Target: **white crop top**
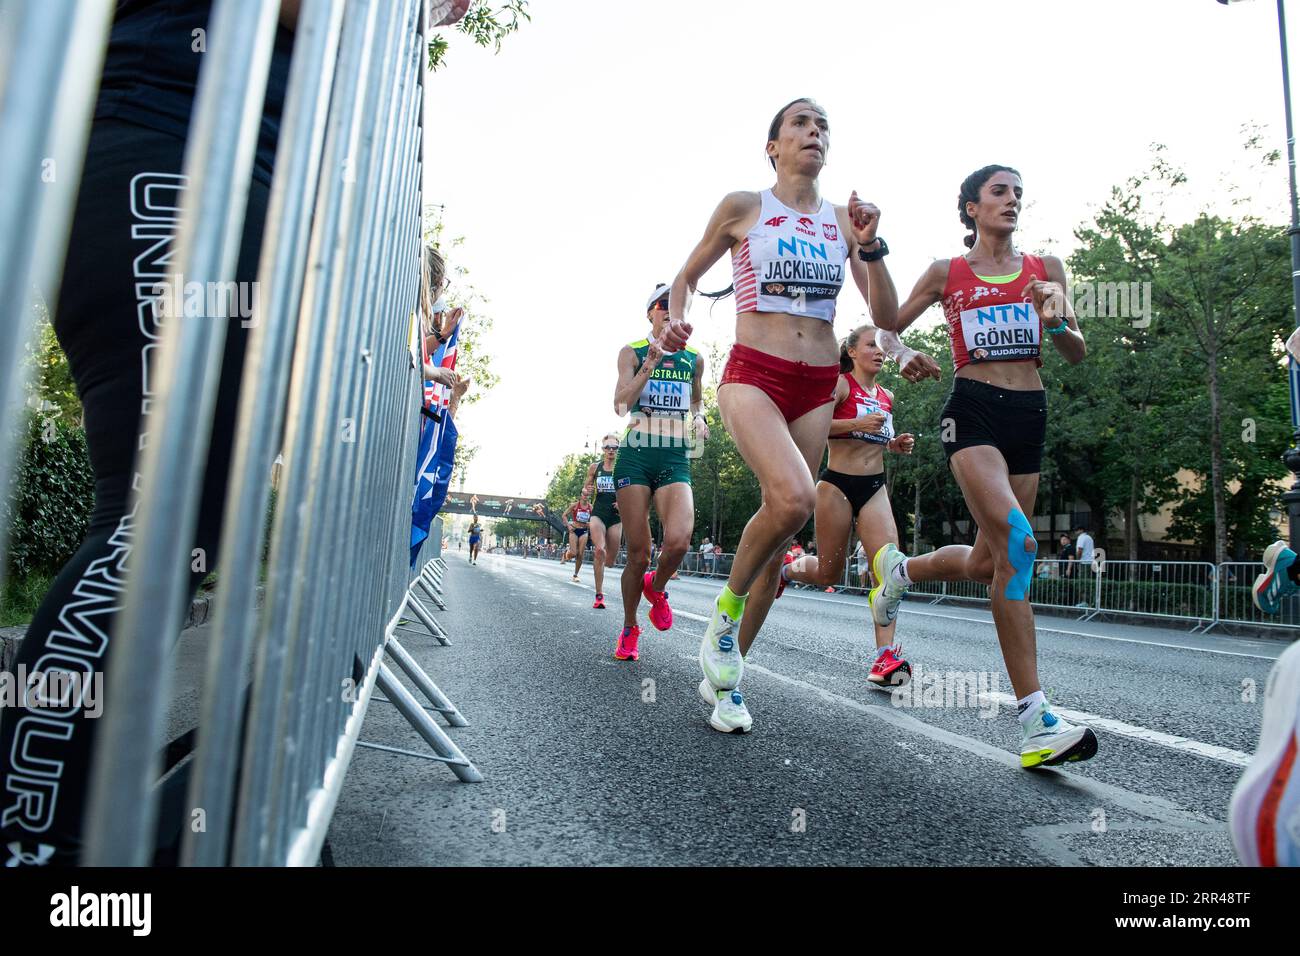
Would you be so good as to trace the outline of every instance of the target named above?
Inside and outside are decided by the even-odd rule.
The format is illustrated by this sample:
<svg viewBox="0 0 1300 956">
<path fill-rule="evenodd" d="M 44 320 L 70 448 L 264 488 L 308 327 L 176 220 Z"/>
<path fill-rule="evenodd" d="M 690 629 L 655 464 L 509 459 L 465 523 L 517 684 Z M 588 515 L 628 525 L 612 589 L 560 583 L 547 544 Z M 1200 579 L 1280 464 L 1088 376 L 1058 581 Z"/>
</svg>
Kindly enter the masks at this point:
<svg viewBox="0 0 1300 956">
<path fill-rule="evenodd" d="M 733 276 L 738 312 L 765 312 L 809 315 L 832 323 L 835 316 L 836 298 L 843 284 L 849 247 L 841 235 L 833 204 L 825 200 L 816 214 L 802 213 L 785 206 L 768 189 L 761 192 L 761 210 L 757 221 L 737 250 L 733 250 Z"/>
</svg>

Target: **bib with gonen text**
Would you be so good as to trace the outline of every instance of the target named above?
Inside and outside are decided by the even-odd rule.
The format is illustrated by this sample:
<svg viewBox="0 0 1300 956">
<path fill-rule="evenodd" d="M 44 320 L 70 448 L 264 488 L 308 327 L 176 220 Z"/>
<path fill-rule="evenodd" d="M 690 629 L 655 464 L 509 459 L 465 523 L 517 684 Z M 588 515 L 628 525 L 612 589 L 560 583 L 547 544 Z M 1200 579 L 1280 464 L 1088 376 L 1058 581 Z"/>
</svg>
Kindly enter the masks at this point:
<svg viewBox="0 0 1300 956">
<path fill-rule="evenodd" d="M 960 311 L 961 329 L 967 354 L 971 363 L 994 361 L 1033 359 L 1039 355 L 1041 321 L 1032 302 L 1012 302 L 973 307 Z"/>
</svg>

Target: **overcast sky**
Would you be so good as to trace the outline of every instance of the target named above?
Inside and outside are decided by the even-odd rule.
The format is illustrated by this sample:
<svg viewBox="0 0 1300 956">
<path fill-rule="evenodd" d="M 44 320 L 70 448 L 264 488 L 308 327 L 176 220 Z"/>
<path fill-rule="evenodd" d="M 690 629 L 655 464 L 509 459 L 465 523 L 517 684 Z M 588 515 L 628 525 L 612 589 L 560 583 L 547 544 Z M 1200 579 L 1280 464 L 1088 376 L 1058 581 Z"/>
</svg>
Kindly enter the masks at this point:
<svg viewBox="0 0 1300 956">
<path fill-rule="evenodd" d="M 1265 125 L 1268 146 L 1285 147 L 1276 4 L 1268 0 L 1223 5 L 1212 0 L 694 0 L 532 0 L 532 20 L 494 56 L 452 34 L 447 67 L 427 78 L 425 198 L 444 205 L 447 235 L 465 238 L 453 257 L 488 303 L 494 326 L 484 345 L 502 382 L 457 418 L 462 435 L 481 446 L 464 479 L 466 491 L 538 496 L 561 457 L 619 426 L 612 400 L 619 346 L 646 334 L 644 304 L 657 281 L 671 281 L 725 192 L 773 185 L 763 152 L 767 127 L 776 109 L 797 96 L 815 97 L 830 114 L 830 149 L 821 184 L 824 197 L 843 204 L 853 189 L 880 206 L 893 280 L 905 296 L 930 260 L 963 252 L 955 199 L 962 178 L 989 162 L 1016 166 L 1024 177 L 1026 207 L 1017 241 L 1025 250 L 1069 255 L 1073 229 L 1106 199 L 1112 186 L 1150 166 L 1150 144 L 1160 142 L 1191 177 L 1189 192 L 1200 205 L 1223 203 L 1226 177 L 1258 193 L 1277 222 L 1287 215 L 1284 169 L 1262 186 L 1242 169 L 1243 123 Z M 733 341 L 735 302 L 698 300 L 692 311 L 696 347 Z M 839 299 L 839 335 L 866 312 L 851 282 Z M 701 285 L 716 290 L 730 283 L 730 259 L 725 256 Z M 1297 3 L 1287 33 L 1296 38 Z"/>
</svg>

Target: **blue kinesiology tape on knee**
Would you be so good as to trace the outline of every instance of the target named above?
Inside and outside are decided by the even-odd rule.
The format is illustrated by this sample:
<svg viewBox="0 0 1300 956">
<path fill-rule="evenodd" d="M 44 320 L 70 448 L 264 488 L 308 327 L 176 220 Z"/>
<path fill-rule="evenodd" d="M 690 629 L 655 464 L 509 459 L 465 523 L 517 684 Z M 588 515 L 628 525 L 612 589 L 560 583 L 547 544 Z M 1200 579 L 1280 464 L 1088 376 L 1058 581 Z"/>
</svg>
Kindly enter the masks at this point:
<svg viewBox="0 0 1300 956">
<path fill-rule="evenodd" d="M 1007 584 L 1005 590 L 1005 598 L 1012 600 L 1025 600 L 1032 577 L 1033 567 L 1036 554 L 1036 541 L 1032 550 L 1025 550 L 1025 538 L 1034 541 L 1033 529 L 1023 512 L 1018 509 L 1011 509 L 1007 519 L 1010 530 L 1007 544 L 1008 558 L 1016 573 Z"/>
</svg>

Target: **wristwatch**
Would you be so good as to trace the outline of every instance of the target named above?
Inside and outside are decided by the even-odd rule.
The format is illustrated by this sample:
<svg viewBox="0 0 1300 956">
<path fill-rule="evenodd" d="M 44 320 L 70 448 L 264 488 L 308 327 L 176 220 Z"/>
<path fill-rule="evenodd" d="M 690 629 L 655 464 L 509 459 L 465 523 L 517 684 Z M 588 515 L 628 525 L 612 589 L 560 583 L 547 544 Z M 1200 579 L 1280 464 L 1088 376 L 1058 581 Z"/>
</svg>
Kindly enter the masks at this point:
<svg viewBox="0 0 1300 956">
<path fill-rule="evenodd" d="M 866 262 L 872 262 L 880 259 L 889 254 L 889 249 L 883 237 L 877 236 L 874 241 L 879 241 L 879 248 L 873 252 L 865 252 L 861 246 L 857 249 L 857 255 L 860 260 Z"/>
</svg>

